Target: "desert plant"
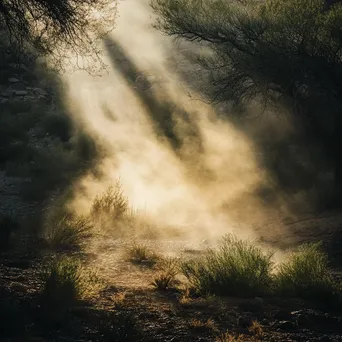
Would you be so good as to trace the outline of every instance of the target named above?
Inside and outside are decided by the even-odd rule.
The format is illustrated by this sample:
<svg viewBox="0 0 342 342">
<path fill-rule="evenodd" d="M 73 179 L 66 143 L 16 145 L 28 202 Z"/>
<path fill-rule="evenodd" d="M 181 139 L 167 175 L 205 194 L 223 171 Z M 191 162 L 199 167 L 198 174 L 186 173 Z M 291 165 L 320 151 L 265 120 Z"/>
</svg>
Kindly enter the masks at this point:
<svg viewBox="0 0 342 342">
<path fill-rule="evenodd" d="M 161 256 L 146 245 L 139 243 L 133 243 L 131 246 L 127 247 L 125 252 L 127 260 L 131 261 L 132 263 L 143 264 L 151 266 L 155 265 L 161 258 Z"/>
<path fill-rule="evenodd" d="M 174 275 L 171 273 L 163 272 L 159 272 L 154 278 L 151 284 L 155 289 L 159 290 L 164 291 L 171 287 L 172 283 L 174 280 Z"/>
<path fill-rule="evenodd" d="M 319 243 L 302 244 L 296 251 L 289 253 L 287 260 L 280 264 L 278 270 L 276 277 L 276 282 L 279 292 L 284 295 L 320 300 L 321 299 L 325 301 L 329 299 L 338 299 L 338 291 L 337 284 L 334 282 L 328 266 L 328 260 L 327 255 L 323 252 Z"/>
<path fill-rule="evenodd" d="M 189 327 L 194 330 L 196 330 L 199 332 L 204 331 L 202 332 L 211 331 L 216 331 L 217 329 L 217 328 L 214 321 L 211 319 L 206 320 L 208 321 L 203 321 L 196 319 L 192 319 L 189 323 Z"/>
<path fill-rule="evenodd" d="M 181 264 L 181 269 L 183 273 L 187 278 L 192 286 L 201 294 L 209 293 L 213 294 L 224 295 L 253 296 L 267 293 L 271 285 L 272 281 L 271 271 L 273 266 L 272 253 L 265 253 L 257 246 L 250 241 L 238 239 L 233 235 L 228 235 L 223 238 L 220 248 L 217 250 L 209 249 L 207 254 L 200 258 L 186 261 Z"/>
<path fill-rule="evenodd" d="M 93 226 L 90 219 L 88 217 L 66 214 L 61 217 L 56 219 L 50 219 L 47 223 L 45 228 L 43 232 L 43 237 L 49 247 L 59 249 L 70 249 L 79 248 L 83 247 L 88 240 L 93 234 Z"/>
<path fill-rule="evenodd" d="M 128 214 L 130 209 L 127 197 L 124 196 L 120 182 L 118 181 L 114 186 L 110 186 L 105 192 L 100 195 L 96 196 L 94 200 L 91 208 L 91 212 L 92 216 L 98 219 L 105 218 L 113 221 L 121 219 L 127 214 Z"/>
<path fill-rule="evenodd" d="M 251 325 L 248 330 L 253 335 L 254 341 L 262 341 L 264 337 L 264 332 L 263 328 L 259 322 L 255 320 L 253 320 Z"/>
<path fill-rule="evenodd" d="M 95 271 L 87 269 L 77 258 L 63 256 L 63 257 L 51 260 L 44 268 L 42 272 L 42 279 L 44 283 L 40 296 L 43 309 L 52 310 L 58 312 L 64 309 L 67 309 L 74 305 L 77 301 L 89 298 L 95 295 L 103 286 Z"/>
<path fill-rule="evenodd" d="M 245 336 L 241 334 L 237 336 L 234 335 L 229 333 L 230 332 L 225 332 L 218 336 L 217 336 L 215 341 L 218 342 L 240 342 L 249 341 L 244 337 Z"/>
<path fill-rule="evenodd" d="M 170 257 L 166 257 L 168 258 L 162 258 L 159 263 L 158 266 L 159 271 L 157 275 L 156 275 L 151 284 L 154 288 L 158 289 L 163 291 L 166 290 L 172 286 L 175 280 L 179 267 L 178 259 Z"/>
<path fill-rule="evenodd" d="M 42 274 L 42 279 L 44 283 L 39 298 L 38 315 L 44 326 L 55 326 L 55 324 L 63 324 L 68 322 L 68 314 L 73 307 L 81 300 L 87 299 L 95 295 L 103 286 L 96 273 L 85 268 L 78 259 L 67 257 L 51 260 L 44 268 Z"/>
</svg>

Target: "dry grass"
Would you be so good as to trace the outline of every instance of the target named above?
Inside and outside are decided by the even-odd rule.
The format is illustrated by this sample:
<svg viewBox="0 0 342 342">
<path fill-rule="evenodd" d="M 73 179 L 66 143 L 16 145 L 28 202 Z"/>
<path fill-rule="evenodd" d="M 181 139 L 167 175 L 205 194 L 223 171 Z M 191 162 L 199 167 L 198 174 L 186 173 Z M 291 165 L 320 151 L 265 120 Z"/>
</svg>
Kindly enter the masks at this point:
<svg viewBox="0 0 342 342">
<path fill-rule="evenodd" d="M 112 301 L 115 309 L 123 309 L 125 307 L 126 293 L 124 292 L 120 292 L 115 294 L 111 297 L 111 299 Z"/>
<path fill-rule="evenodd" d="M 211 319 L 206 320 L 208 321 L 203 321 L 196 319 L 192 319 L 189 323 L 189 327 L 194 330 L 199 331 L 217 331 L 217 328 L 214 321 Z"/>
<path fill-rule="evenodd" d="M 248 330 L 253 335 L 254 341 L 262 341 L 264 338 L 264 332 L 262 327 L 260 323 L 259 322 L 254 320 Z"/>
<path fill-rule="evenodd" d="M 133 243 L 132 245 L 126 248 L 125 252 L 126 260 L 136 264 L 143 264 L 149 266 L 153 266 L 158 263 L 157 262 L 161 260 L 161 255 L 142 243 Z"/>
<path fill-rule="evenodd" d="M 236 336 L 236 335 L 231 334 L 228 332 L 226 332 L 216 337 L 215 341 L 218 342 L 246 342 L 251 341 L 245 337 L 245 336 L 241 334 Z"/>
<path fill-rule="evenodd" d="M 113 221 L 119 220 L 121 219 L 130 212 L 129 202 L 126 196 L 124 194 L 119 180 L 114 186 L 110 186 L 105 192 L 100 195 L 96 196 L 93 202 L 91 209 L 91 215 L 98 220 L 102 218 L 106 218 Z"/>
<path fill-rule="evenodd" d="M 59 218 L 53 218 L 48 221 L 45 226 L 43 233 L 43 238 L 49 247 L 59 249 L 63 249 L 82 248 L 87 242 L 88 240 L 94 233 L 92 221 L 87 217 L 82 216 L 70 215 L 66 214 Z"/>
<path fill-rule="evenodd" d="M 156 275 L 151 284 L 154 287 L 159 290 L 166 290 L 174 285 L 175 280 L 176 276 L 178 273 L 179 265 L 179 261 L 177 258 L 167 257 L 161 259 L 158 264 L 159 273 Z"/>
<path fill-rule="evenodd" d="M 331 275 L 328 265 L 328 257 L 321 249 L 320 244 L 303 244 L 295 252 L 289 253 L 287 260 L 280 265 L 276 277 L 276 284 L 278 292 L 283 295 L 288 296 L 300 297 L 317 300 L 321 299 L 327 304 L 338 305 L 341 299 L 340 288 L 334 281 Z"/>
<path fill-rule="evenodd" d="M 232 235 L 227 235 L 223 239 L 219 249 L 217 250 L 209 249 L 207 255 L 181 263 L 181 270 L 198 293 L 203 294 L 227 295 L 248 296 L 254 296 L 264 294 L 268 292 L 272 282 L 271 270 L 273 266 L 272 253 L 265 254 L 260 248 L 250 241 L 241 240 Z"/>
</svg>

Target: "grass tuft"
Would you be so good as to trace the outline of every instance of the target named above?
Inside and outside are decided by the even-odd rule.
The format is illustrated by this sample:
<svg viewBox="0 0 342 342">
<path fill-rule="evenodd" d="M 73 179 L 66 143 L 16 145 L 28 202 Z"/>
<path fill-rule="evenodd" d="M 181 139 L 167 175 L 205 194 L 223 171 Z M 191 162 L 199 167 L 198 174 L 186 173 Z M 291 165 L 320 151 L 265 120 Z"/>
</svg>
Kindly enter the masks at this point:
<svg viewBox="0 0 342 342">
<path fill-rule="evenodd" d="M 321 245 L 312 243 L 310 244 L 303 244 L 295 252 L 289 253 L 287 260 L 280 265 L 276 277 L 276 282 L 277 288 L 280 294 L 287 296 L 299 297 L 309 299 L 320 299 L 324 301 L 339 301 L 340 297 L 338 287 L 333 279 L 328 266 L 328 257 L 321 249 Z"/>
<path fill-rule="evenodd" d="M 91 213 L 93 217 L 101 219 L 102 218 L 113 220 L 113 221 L 121 219 L 128 214 L 130 210 L 129 203 L 127 198 L 124 194 L 122 190 L 120 182 L 116 182 L 115 186 L 110 186 L 103 194 L 96 196 L 93 202 L 91 209 Z"/>
<path fill-rule="evenodd" d="M 154 251 L 152 249 L 145 245 L 138 243 L 134 243 L 126 249 L 126 259 L 131 262 L 137 264 L 142 264 L 150 266 L 154 266 L 161 258 L 161 255 Z"/>
<path fill-rule="evenodd" d="M 59 249 L 79 249 L 83 247 L 87 241 L 93 234 L 93 225 L 90 219 L 86 217 L 66 214 L 60 218 L 55 221 L 52 219 L 50 219 L 45 228 L 43 233 L 43 237 L 47 244 L 50 248 Z"/>
<path fill-rule="evenodd" d="M 217 328 L 214 321 L 211 319 L 206 320 L 208 321 L 203 321 L 196 319 L 192 319 L 189 323 L 189 327 L 192 329 L 197 331 L 197 332 L 216 331 L 217 329 Z"/>
<path fill-rule="evenodd" d="M 59 301 L 70 303 L 91 297 L 99 291 L 101 287 L 101 283 L 95 271 L 91 271 L 85 268 L 78 259 L 65 256 L 51 261 L 44 270 L 43 274 L 44 286 L 42 292 L 42 297 L 50 300 L 61 302 Z"/>
<path fill-rule="evenodd" d="M 245 342 L 249 341 L 245 338 L 245 336 L 241 334 L 237 336 L 234 335 L 229 333 L 230 332 L 226 332 L 216 337 L 215 341 L 218 342 Z"/>
<path fill-rule="evenodd" d="M 186 277 L 197 292 L 201 294 L 229 295 L 246 296 L 262 295 L 268 292 L 272 281 L 271 271 L 273 267 L 272 254 L 263 252 L 260 248 L 249 241 L 241 240 L 232 235 L 227 235 L 223 239 L 219 249 L 217 250 L 209 249 L 207 254 L 195 260 L 190 260 L 186 261 L 181 264 L 181 271 Z"/>
<path fill-rule="evenodd" d="M 158 290 L 163 291 L 164 291 L 173 286 L 177 274 L 179 269 L 179 266 L 178 259 L 170 257 L 168 258 L 163 258 L 160 262 L 158 266 L 159 270 L 160 270 L 158 274 L 156 275 L 151 284 L 152 286 Z"/>
</svg>

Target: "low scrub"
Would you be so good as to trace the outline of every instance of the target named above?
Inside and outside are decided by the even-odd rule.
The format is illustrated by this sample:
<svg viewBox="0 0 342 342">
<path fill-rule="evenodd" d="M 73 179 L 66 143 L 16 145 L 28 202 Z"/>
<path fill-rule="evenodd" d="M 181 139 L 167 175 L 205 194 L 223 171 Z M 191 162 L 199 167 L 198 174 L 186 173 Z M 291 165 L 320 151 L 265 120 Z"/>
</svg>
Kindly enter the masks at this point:
<svg viewBox="0 0 342 342">
<path fill-rule="evenodd" d="M 91 212 L 92 216 L 98 219 L 104 218 L 115 221 L 121 219 L 130 212 L 129 203 L 122 190 L 120 182 L 116 182 L 115 186 L 110 186 L 105 192 L 100 195 L 96 196 L 94 200 L 91 208 Z"/>
<path fill-rule="evenodd" d="M 181 270 L 188 280 L 198 293 L 204 294 L 249 296 L 262 295 L 269 292 L 272 281 L 272 277 L 271 273 L 273 268 L 272 254 L 263 252 L 260 248 L 251 242 L 238 239 L 232 235 L 228 235 L 223 238 L 221 245 L 218 250 L 209 249 L 206 254 L 198 259 L 185 261 L 181 265 Z"/>
<path fill-rule="evenodd" d="M 320 244 L 304 244 L 298 248 L 295 252 L 289 253 L 288 258 L 279 267 L 276 276 L 276 285 L 280 294 L 288 296 L 292 296 L 310 299 L 317 299 L 329 302 L 335 301 L 339 302 L 340 292 L 336 283 L 333 279 L 328 266 L 328 257 L 322 250 Z"/>
<path fill-rule="evenodd" d="M 154 277 L 154 278 L 151 284 L 155 289 L 159 290 L 164 291 L 172 287 L 175 283 L 176 277 L 179 271 L 179 261 L 177 258 L 167 257 L 166 258 L 162 258 L 158 264 L 159 273 Z"/>
<path fill-rule="evenodd" d="M 102 284 L 99 280 L 96 273 L 85 268 L 78 259 L 67 257 L 61 257 L 63 258 L 51 261 L 44 270 L 42 276 L 44 283 L 40 298 L 41 308 L 44 320 L 52 321 L 63 320 L 65 315 L 71 307 L 75 305 L 78 301 L 88 299 L 95 295 L 102 288 Z"/>
<path fill-rule="evenodd" d="M 138 243 L 134 243 L 126 249 L 126 259 L 132 263 L 148 265 L 148 266 L 152 266 L 156 264 L 161 258 L 161 255 L 160 255 L 147 246 L 143 244 Z"/>
<path fill-rule="evenodd" d="M 93 226 L 90 219 L 86 217 L 66 214 L 59 218 L 55 219 L 50 219 L 46 225 L 43 233 L 43 237 L 49 247 L 56 249 L 79 249 L 83 247 L 88 240 L 93 234 Z"/>
</svg>

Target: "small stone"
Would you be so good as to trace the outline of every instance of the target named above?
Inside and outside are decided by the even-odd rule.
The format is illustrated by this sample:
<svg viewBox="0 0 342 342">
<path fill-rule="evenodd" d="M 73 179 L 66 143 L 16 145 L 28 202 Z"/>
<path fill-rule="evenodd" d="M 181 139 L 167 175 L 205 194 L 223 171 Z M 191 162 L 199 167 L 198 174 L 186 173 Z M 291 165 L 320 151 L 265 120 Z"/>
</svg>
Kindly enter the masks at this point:
<svg viewBox="0 0 342 342">
<path fill-rule="evenodd" d="M 15 83 L 19 82 L 19 79 L 15 78 L 11 77 L 13 78 L 10 78 L 7 80 L 11 83 Z"/>
<path fill-rule="evenodd" d="M 48 94 L 47 91 L 43 90 L 45 89 L 39 88 L 33 88 L 34 91 L 38 94 L 42 96 L 46 96 Z"/>
<path fill-rule="evenodd" d="M 240 316 L 237 321 L 238 326 L 243 328 L 247 328 L 248 327 L 252 324 L 252 320 L 250 318 L 242 316 Z"/>
<path fill-rule="evenodd" d="M 28 91 L 24 90 L 14 90 L 13 92 L 15 96 L 24 96 L 28 94 Z"/>
<path fill-rule="evenodd" d="M 13 90 L 7 90 L 3 92 L 0 94 L 4 97 L 8 97 L 6 98 L 11 97 L 13 96 Z"/>
<path fill-rule="evenodd" d="M 281 321 L 278 323 L 278 327 L 282 330 L 287 331 L 291 331 L 296 329 L 296 327 L 294 323 L 290 321 Z"/>
<path fill-rule="evenodd" d="M 290 315 L 288 311 L 284 310 L 280 310 L 278 311 L 272 316 L 276 319 L 284 320 L 289 319 L 291 315 Z"/>
</svg>

